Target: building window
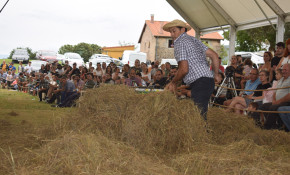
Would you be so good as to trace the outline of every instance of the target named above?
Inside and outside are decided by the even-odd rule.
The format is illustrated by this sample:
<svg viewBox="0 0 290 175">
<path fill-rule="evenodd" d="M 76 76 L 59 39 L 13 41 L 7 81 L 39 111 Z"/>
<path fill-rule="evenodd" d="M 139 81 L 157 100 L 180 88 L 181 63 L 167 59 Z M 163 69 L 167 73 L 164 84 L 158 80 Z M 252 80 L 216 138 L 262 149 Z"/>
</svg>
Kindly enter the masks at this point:
<svg viewBox="0 0 290 175">
<path fill-rule="evenodd" d="M 150 48 L 150 41 L 148 44 L 148 48 Z"/>
<path fill-rule="evenodd" d="M 168 48 L 173 48 L 174 47 L 173 40 L 169 39 L 168 42 Z"/>
</svg>

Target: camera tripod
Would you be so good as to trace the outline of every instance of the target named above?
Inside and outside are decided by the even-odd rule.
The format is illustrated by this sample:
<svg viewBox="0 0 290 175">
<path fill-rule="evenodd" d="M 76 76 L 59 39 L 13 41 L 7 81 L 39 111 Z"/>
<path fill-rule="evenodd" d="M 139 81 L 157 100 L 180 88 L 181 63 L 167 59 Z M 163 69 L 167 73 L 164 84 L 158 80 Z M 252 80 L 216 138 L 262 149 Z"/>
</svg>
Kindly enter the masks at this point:
<svg viewBox="0 0 290 175">
<path fill-rule="evenodd" d="M 217 98 L 220 96 L 224 89 L 231 88 L 235 89 L 234 90 L 230 89 L 231 94 L 234 94 L 232 95 L 237 96 L 237 93 L 234 80 L 232 76 L 227 76 L 220 85 L 220 88 L 219 86 L 216 94 L 214 98 L 212 99 L 212 103 L 215 103 Z"/>
</svg>

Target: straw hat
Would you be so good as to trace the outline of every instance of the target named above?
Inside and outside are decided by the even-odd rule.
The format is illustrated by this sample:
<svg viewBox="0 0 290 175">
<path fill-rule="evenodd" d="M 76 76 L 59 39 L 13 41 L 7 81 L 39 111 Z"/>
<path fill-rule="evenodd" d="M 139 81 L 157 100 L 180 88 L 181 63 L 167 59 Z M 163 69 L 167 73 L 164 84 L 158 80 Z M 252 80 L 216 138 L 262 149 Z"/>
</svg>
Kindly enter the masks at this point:
<svg viewBox="0 0 290 175">
<path fill-rule="evenodd" d="M 180 20 L 176 19 L 177 20 L 174 20 L 168 23 L 163 26 L 163 30 L 167 31 L 168 32 L 170 31 L 168 30 L 172 27 L 183 27 L 187 29 L 188 32 L 191 28 L 191 27 L 184 22 Z"/>
</svg>

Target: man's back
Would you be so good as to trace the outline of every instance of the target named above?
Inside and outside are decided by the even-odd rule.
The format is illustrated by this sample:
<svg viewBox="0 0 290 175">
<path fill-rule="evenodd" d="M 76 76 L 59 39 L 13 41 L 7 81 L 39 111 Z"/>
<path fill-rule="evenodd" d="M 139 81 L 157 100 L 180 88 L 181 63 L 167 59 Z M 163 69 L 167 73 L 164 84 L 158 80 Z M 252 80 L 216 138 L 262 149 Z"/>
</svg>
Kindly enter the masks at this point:
<svg viewBox="0 0 290 175">
<path fill-rule="evenodd" d="M 278 100 L 282 98 L 288 94 L 289 92 L 290 94 L 290 88 L 285 88 L 287 89 L 280 89 L 276 90 L 276 100 Z M 289 87 L 290 85 L 290 77 L 288 77 L 288 78 L 284 80 L 284 77 L 282 77 L 278 82 L 277 88 Z"/>
</svg>

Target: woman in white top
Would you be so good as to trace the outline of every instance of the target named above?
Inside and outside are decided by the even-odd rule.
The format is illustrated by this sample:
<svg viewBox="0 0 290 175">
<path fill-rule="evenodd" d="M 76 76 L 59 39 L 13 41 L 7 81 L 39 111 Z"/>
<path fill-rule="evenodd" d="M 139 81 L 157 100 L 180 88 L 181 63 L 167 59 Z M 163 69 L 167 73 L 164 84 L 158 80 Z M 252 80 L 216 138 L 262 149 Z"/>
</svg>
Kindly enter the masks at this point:
<svg viewBox="0 0 290 175">
<path fill-rule="evenodd" d="M 103 75 L 103 73 L 102 68 L 100 63 L 97 63 L 97 67 L 94 71 L 94 75 L 99 76 L 97 77 L 102 77 Z"/>
<path fill-rule="evenodd" d="M 142 64 L 142 65 L 141 69 L 142 67 L 141 77 L 145 82 L 149 84 L 150 82 L 151 84 L 151 72 L 148 71 L 148 69 L 147 64 Z"/>
<path fill-rule="evenodd" d="M 280 61 L 276 69 L 278 69 L 282 68 L 283 65 L 286 64 L 290 63 L 290 38 L 288 38 L 285 45 L 286 46 L 284 52 L 283 57 Z"/>
</svg>

